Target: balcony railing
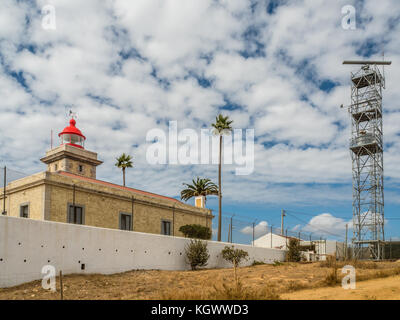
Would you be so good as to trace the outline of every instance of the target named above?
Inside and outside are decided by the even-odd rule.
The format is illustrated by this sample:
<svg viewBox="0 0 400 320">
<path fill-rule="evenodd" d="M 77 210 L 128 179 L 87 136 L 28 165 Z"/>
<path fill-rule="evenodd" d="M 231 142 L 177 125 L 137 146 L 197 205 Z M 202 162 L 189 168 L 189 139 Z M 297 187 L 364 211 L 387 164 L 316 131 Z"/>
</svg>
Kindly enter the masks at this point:
<svg viewBox="0 0 400 320">
<path fill-rule="evenodd" d="M 380 137 L 377 134 L 373 133 L 364 133 L 350 140 L 350 148 L 352 149 L 360 147 L 367 146 L 377 145 L 380 147 L 382 146 L 382 142 Z"/>
</svg>

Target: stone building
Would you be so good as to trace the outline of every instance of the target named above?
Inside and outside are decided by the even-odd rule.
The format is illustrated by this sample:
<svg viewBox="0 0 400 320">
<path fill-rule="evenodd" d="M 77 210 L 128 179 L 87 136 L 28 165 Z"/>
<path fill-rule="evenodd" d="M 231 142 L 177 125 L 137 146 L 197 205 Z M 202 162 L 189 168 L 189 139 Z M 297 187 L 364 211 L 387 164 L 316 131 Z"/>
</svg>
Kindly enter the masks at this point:
<svg viewBox="0 0 400 320">
<path fill-rule="evenodd" d="M 86 150 L 84 144 L 86 138 L 76 126 L 75 120 L 71 118 L 70 123 L 59 135 L 61 145 L 48 151 L 41 161 L 47 165 L 47 170 L 9 183 L 6 188 L 5 213 L 10 216 L 69 223 L 81 224 L 93 226 L 159 234 L 182 236 L 178 229 L 182 226 L 188 224 L 199 224 L 211 228 L 213 215 L 209 209 L 204 208 L 203 201 L 199 201 L 199 208 L 181 202 L 173 198 L 122 186 L 96 179 L 96 167 L 102 163 L 97 157 L 97 153 Z M 3 208 L 3 195 L 0 195 L 0 208 Z"/>
</svg>

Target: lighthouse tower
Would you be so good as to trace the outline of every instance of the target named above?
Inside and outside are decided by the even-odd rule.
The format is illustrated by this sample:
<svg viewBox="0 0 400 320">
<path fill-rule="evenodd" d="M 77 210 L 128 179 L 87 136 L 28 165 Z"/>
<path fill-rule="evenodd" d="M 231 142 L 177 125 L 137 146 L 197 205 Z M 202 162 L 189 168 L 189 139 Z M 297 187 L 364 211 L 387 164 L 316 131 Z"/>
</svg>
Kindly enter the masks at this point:
<svg viewBox="0 0 400 320">
<path fill-rule="evenodd" d="M 62 132 L 59 133 L 60 145 L 46 152 L 46 156 L 40 159 L 43 163 L 47 164 L 47 171 L 52 172 L 63 171 L 91 178 L 96 178 L 96 167 L 103 162 L 97 159 L 97 153 L 85 149 L 84 145 L 86 138 L 76 126 L 76 122 L 74 118 L 69 121 L 69 126 L 65 127 Z"/>
</svg>

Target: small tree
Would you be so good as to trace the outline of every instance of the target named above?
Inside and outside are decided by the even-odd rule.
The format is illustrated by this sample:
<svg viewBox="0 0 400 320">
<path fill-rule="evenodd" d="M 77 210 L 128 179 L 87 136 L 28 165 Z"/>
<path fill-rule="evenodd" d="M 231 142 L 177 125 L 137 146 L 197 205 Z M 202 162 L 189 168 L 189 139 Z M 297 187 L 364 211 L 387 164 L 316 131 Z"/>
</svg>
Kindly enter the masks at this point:
<svg viewBox="0 0 400 320">
<path fill-rule="evenodd" d="M 192 224 L 190 225 L 186 225 L 179 227 L 179 231 L 183 233 L 185 237 L 192 238 L 208 240 L 211 239 L 211 235 L 212 235 L 210 228 L 197 224 Z"/>
<path fill-rule="evenodd" d="M 221 251 L 223 259 L 224 259 L 233 264 L 234 271 L 234 275 L 236 287 L 240 286 L 239 285 L 237 274 L 237 267 L 241 262 L 243 260 L 247 260 L 248 258 L 248 252 L 245 251 L 241 249 L 235 249 L 234 246 L 230 247 L 228 246 L 224 246 L 226 247 Z"/>
<path fill-rule="evenodd" d="M 206 266 L 209 258 L 210 257 L 207 246 L 207 242 L 195 239 L 192 239 L 189 244 L 187 244 L 185 248 L 186 262 L 190 265 L 192 270 L 196 270 L 197 266 L 198 267 Z"/>
<path fill-rule="evenodd" d="M 298 239 L 291 238 L 289 241 L 287 256 L 287 260 L 290 262 L 298 262 L 301 260 L 301 256 L 300 243 Z"/>
<path fill-rule="evenodd" d="M 115 164 L 117 167 L 122 169 L 123 177 L 123 186 L 125 186 L 125 172 L 126 168 L 131 168 L 133 167 L 132 156 L 128 155 L 127 156 L 124 152 L 120 157 L 116 158 L 117 162 Z"/>
</svg>

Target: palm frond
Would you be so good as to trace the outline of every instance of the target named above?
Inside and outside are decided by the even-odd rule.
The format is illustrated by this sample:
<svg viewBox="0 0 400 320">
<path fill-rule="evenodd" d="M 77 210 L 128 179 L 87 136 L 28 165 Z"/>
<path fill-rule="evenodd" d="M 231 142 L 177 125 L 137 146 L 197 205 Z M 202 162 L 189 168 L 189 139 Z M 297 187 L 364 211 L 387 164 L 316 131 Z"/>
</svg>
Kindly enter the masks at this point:
<svg viewBox="0 0 400 320">
<path fill-rule="evenodd" d="M 192 198 L 193 197 L 200 196 L 217 195 L 218 193 L 218 189 L 217 185 L 213 183 L 210 179 L 197 177 L 197 178 L 192 180 L 192 184 L 184 183 L 182 184 L 187 187 L 181 191 L 181 199 L 186 201 Z"/>
<path fill-rule="evenodd" d="M 230 133 L 232 130 L 232 126 L 230 125 L 234 122 L 231 120 L 230 120 L 228 116 L 224 117 L 222 114 L 219 114 L 216 118 L 215 123 L 214 123 L 210 125 L 214 128 L 213 132 L 217 135 L 222 135 Z"/>
<path fill-rule="evenodd" d="M 116 158 L 117 162 L 114 164 L 119 168 L 129 168 L 133 167 L 132 156 L 128 155 L 127 156 L 124 152 L 121 156 Z"/>
</svg>

